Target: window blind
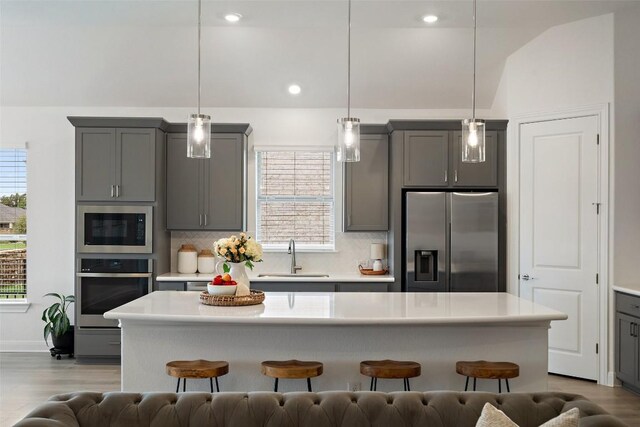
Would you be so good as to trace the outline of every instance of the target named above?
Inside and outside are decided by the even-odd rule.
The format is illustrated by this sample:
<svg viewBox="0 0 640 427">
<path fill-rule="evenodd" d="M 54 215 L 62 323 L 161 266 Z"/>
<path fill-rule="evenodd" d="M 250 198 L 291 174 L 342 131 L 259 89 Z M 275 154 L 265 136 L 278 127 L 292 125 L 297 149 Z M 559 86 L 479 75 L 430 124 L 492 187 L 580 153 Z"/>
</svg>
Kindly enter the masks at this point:
<svg viewBox="0 0 640 427">
<path fill-rule="evenodd" d="M 26 149 L 0 149 L 0 299 L 15 299 L 26 298 L 26 264 L 27 260 L 26 237 L 26 208 L 27 200 Z"/>
<path fill-rule="evenodd" d="M 333 152 L 319 151 L 258 151 L 257 156 L 258 185 L 257 198 L 257 239 L 267 248 L 284 247 L 292 237 L 300 248 L 324 250 L 335 249 Z"/>
</svg>

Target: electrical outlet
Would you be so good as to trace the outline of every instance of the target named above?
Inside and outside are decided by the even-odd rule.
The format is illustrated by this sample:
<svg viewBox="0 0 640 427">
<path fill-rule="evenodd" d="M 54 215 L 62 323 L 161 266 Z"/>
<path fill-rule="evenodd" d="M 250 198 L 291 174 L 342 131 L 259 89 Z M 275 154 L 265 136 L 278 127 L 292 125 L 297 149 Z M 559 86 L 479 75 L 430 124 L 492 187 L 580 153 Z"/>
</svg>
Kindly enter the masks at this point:
<svg viewBox="0 0 640 427">
<path fill-rule="evenodd" d="M 348 382 L 348 383 L 347 387 L 349 391 L 354 392 L 362 391 L 361 390 L 361 383 L 359 382 Z"/>
</svg>

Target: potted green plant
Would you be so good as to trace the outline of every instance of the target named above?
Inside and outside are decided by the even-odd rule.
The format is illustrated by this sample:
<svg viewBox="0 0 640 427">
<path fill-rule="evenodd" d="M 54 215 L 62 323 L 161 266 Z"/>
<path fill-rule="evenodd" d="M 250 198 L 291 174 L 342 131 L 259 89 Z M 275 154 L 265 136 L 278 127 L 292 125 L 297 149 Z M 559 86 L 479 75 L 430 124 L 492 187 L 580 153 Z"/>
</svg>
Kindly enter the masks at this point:
<svg viewBox="0 0 640 427">
<path fill-rule="evenodd" d="M 47 293 L 45 297 L 50 296 L 58 298 L 59 301 L 54 303 L 43 311 L 42 319 L 45 323 L 44 332 L 44 338 L 47 345 L 49 336 L 51 336 L 54 347 L 50 350 L 52 357 L 56 355 L 59 360 L 61 354 L 66 354 L 73 355 L 74 347 L 74 330 L 67 315 L 67 311 L 71 303 L 75 303 L 75 297 L 72 295 L 65 295 L 54 293 Z"/>
</svg>

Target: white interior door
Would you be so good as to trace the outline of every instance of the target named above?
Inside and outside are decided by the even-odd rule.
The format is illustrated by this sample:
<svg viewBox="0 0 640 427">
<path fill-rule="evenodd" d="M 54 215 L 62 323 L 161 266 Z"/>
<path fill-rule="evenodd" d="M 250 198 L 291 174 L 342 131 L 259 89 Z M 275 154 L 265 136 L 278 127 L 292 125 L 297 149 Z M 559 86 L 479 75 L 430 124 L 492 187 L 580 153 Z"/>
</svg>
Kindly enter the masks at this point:
<svg viewBox="0 0 640 427">
<path fill-rule="evenodd" d="M 597 283 L 598 263 L 598 214 L 596 204 L 598 200 L 598 120 L 596 116 L 522 124 L 520 136 L 520 296 L 540 304 L 568 314 L 568 320 L 552 322 L 549 337 L 549 372 L 594 380 L 598 379 L 598 287 Z"/>
</svg>

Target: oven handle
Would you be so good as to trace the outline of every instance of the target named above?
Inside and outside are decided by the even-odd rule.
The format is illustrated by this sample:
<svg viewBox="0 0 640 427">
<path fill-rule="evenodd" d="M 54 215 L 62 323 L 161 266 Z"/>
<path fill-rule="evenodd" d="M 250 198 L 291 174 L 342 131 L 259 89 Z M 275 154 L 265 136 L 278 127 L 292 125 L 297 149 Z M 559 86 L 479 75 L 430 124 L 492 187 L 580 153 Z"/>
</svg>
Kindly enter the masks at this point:
<svg viewBox="0 0 640 427">
<path fill-rule="evenodd" d="M 76 273 L 77 277 L 103 278 L 107 277 L 120 278 L 148 278 L 152 277 L 153 273 Z"/>
</svg>

